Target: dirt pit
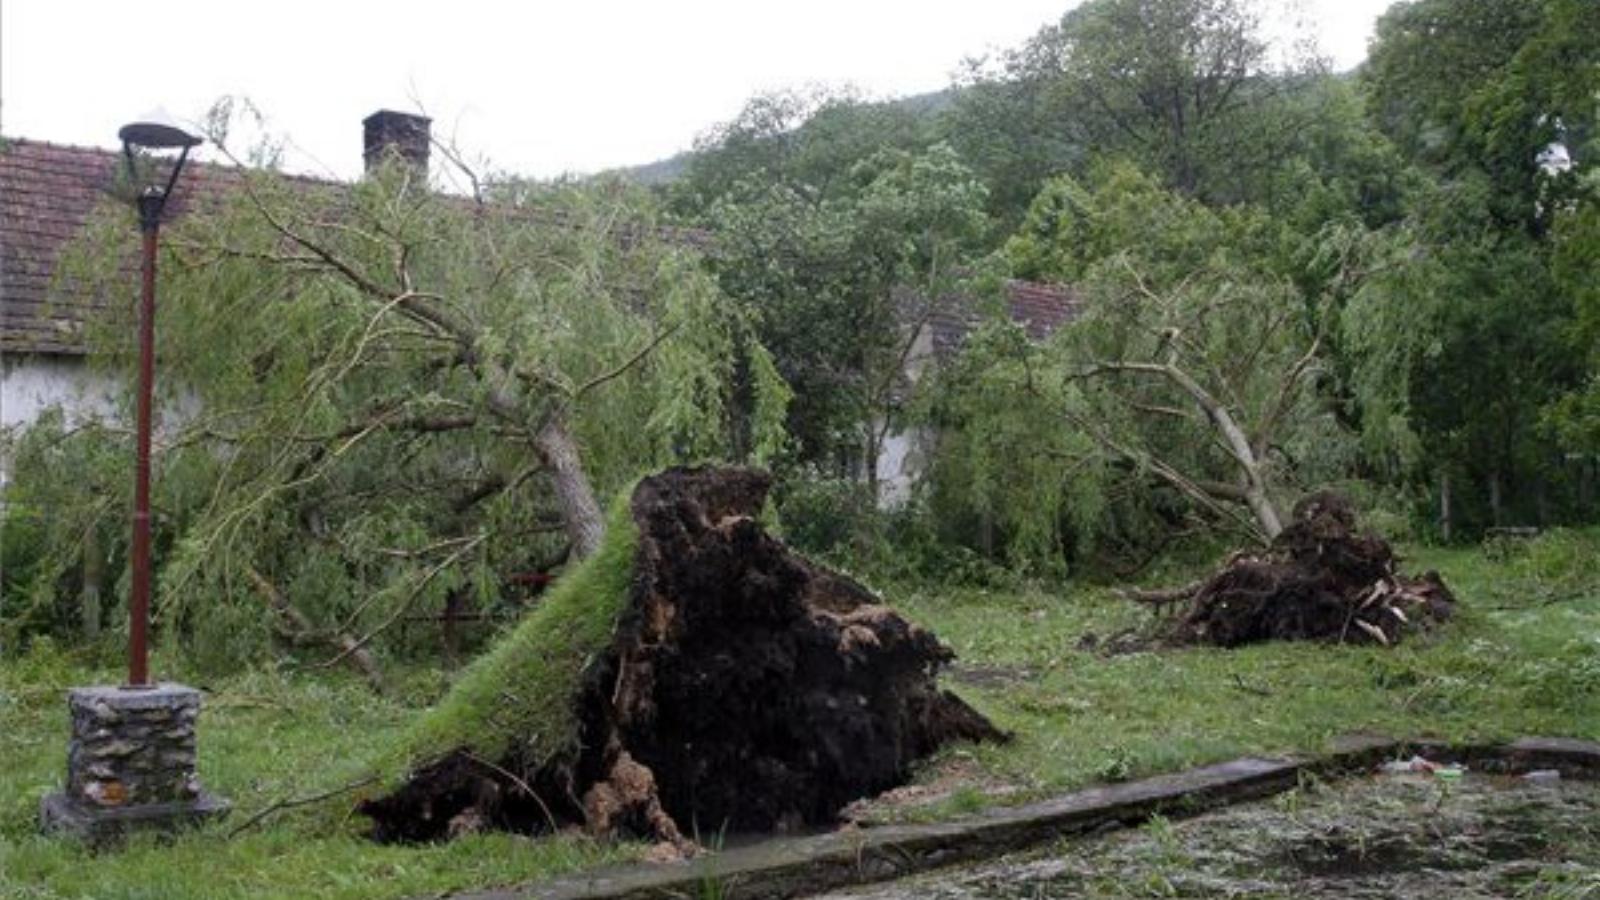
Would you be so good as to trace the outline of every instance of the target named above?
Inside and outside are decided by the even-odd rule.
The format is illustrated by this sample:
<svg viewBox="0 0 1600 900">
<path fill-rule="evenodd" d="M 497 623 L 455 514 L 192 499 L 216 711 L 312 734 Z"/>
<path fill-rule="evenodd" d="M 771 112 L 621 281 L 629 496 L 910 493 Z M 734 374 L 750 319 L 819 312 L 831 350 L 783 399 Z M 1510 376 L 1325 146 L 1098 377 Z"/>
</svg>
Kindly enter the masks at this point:
<svg viewBox="0 0 1600 900">
<path fill-rule="evenodd" d="M 1130 597 L 1162 610 L 1175 607 L 1180 613 L 1161 631 L 1165 643 L 1208 644 L 1229 647 L 1270 640 L 1300 640 L 1392 644 L 1409 632 L 1425 629 L 1452 616 L 1456 600 L 1435 571 L 1416 577 L 1403 576 L 1391 546 L 1379 536 L 1359 529 L 1354 506 L 1343 496 L 1328 491 L 1309 496 L 1296 505 L 1292 521 L 1265 550 L 1235 553 L 1214 575 L 1192 585 L 1168 591 L 1128 591 Z"/>
<path fill-rule="evenodd" d="M 915 761 L 954 740 L 1005 740 L 1006 736 L 935 680 L 955 655 L 932 634 L 905 619 L 855 581 L 803 559 L 763 530 L 759 519 L 771 479 L 761 471 L 730 468 L 679 468 L 642 480 L 631 498 L 631 517 L 638 534 L 628 597 L 605 650 L 590 661 L 570 702 L 582 729 L 564 752 L 531 757 L 516 749 L 488 760 L 464 747 L 418 766 L 400 788 L 361 805 L 380 840 L 427 841 L 487 828 L 529 832 L 580 824 L 593 834 L 643 837 L 693 852 L 692 835 L 800 829 L 834 824 L 846 803 L 905 784 Z"/>
<path fill-rule="evenodd" d="M 837 900 L 967 900 L 973 898 L 1135 897 L 1266 898 L 1423 898 L 1600 897 L 1600 784 L 1581 780 L 1539 784 L 1511 777 L 1469 774 L 1451 782 L 1430 774 L 1362 776 L 1331 784 L 1313 782 L 1268 801 L 1241 805 L 1182 821 L 1156 819 L 1144 826 L 1097 838 L 1066 841 L 1049 850 L 1006 856 L 976 867 L 938 871 L 897 882 L 824 895 Z"/>
</svg>

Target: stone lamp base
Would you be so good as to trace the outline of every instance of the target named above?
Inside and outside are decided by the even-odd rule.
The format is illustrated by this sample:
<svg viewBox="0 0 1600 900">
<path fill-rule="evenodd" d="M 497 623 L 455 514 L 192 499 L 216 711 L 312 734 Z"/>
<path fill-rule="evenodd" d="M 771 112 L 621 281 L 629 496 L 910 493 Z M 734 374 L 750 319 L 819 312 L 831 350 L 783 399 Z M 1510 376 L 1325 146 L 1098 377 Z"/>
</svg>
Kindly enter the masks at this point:
<svg viewBox="0 0 1600 900">
<path fill-rule="evenodd" d="M 196 723 L 200 708 L 201 692 L 182 685 L 165 683 L 148 687 L 92 687 L 71 689 L 68 700 L 71 728 L 65 791 L 45 795 L 40 804 L 40 820 L 43 831 L 72 834 L 96 845 L 111 843 L 136 830 L 172 830 L 227 813 L 229 803 L 202 790 L 196 772 Z"/>
</svg>

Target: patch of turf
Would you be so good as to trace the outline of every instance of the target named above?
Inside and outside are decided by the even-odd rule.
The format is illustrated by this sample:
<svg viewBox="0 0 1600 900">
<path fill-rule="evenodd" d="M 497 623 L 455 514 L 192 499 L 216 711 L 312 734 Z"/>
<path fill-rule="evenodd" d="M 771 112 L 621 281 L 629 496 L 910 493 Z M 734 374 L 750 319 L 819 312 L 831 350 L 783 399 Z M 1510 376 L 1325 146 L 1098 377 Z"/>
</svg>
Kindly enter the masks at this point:
<svg viewBox="0 0 1600 900">
<path fill-rule="evenodd" d="M 418 713 L 399 701 L 374 696 L 360 679 L 342 672 L 287 673 L 271 670 L 251 671 L 207 684 L 199 736 L 200 775 L 207 788 L 231 800 L 236 808 L 228 819 L 163 843 L 139 838 L 120 852 L 93 855 L 74 842 L 37 835 L 37 803 L 44 793 L 59 788 L 64 776 L 68 730 L 65 694 L 74 685 L 117 682 L 119 671 L 41 642 L 26 657 L 0 662 L 0 897 L 183 898 L 356 898 L 407 897 L 521 882 L 632 857 L 637 848 L 566 836 L 532 840 L 504 834 L 475 836 L 442 845 L 410 848 L 376 846 L 362 837 L 363 823 L 350 815 L 353 798 L 346 794 L 321 804 L 286 811 L 235 837 L 228 833 L 246 818 L 283 798 L 311 795 L 343 784 L 350 771 L 346 761 L 366 758 L 373 745 L 397 742 Z M 164 674 L 182 671 L 158 658 L 155 670 Z"/>
</svg>

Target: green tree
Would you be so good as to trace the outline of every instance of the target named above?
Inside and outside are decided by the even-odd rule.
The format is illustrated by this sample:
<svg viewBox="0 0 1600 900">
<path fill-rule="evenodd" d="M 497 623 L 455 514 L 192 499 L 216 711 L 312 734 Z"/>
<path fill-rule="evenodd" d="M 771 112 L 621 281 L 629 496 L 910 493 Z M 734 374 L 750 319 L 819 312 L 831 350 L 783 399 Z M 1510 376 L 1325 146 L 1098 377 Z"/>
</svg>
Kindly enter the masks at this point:
<svg viewBox="0 0 1600 900">
<path fill-rule="evenodd" d="M 1080 542 L 1109 537 L 1118 528 L 1135 540 L 1149 540 L 1152 530 L 1171 531 L 1191 513 L 1256 539 L 1271 539 L 1282 527 L 1284 505 L 1303 487 L 1348 476 L 1354 464 L 1353 446 L 1317 385 L 1326 367 L 1320 352 L 1328 324 L 1326 293 L 1306 296 L 1294 280 L 1278 271 L 1284 229 L 1261 211 L 1239 208 L 1217 211 L 1167 189 L 1131 165 L 1099 166 L 1087 183 L 1061 177 L 1042 190 L 1023 227 L 1005 246 L 1015 272 L 1074 283 L 1082 298 L 1082 314 L 1041 348 L 1000 327 L 969 349 L 947 379 L 933 415 L 955 433 L 941 445 L 941 491 L 965 495 L 972 507 L 998 514 L 1015 551 L 1036 561 L 1071 529 Z M 1020 496 L 995 504 L 1008 465 L 1038 470 Z M 1360 276 L 1350 266 L 1338 265 L 1323 287 Z"/>
<path fill-rule="evenodd" d="M 885 439 L 906 382 L 902 379 L 916 334 L 940 304 L 971 278 L 962 265 L 987 234 L 984 190 L 947 145 L 936 145 L 922 153 L 883 149 L 852 167 L 847 185 L 835 185 L 826 197 L 806 186 L 754 178 L 743 180 L 718 201 L 711 214 L 720 250 L 711 263 L 724 290 L 745 304 L 764 345 L 772 349 L 780 372 L 796 391 L 789 425 L 800 461 L 863 473 L 873 494 L 877 491 L 875 461 Z"/>
<path fill-rule="evenodd" d="M 918 151 L 933 143 L 930 117 L 917 106 L 903 102 L 872 102 L 849 89 L 818 89 L 769 92 L 752 97 L 733 119 L 710 128 L 696 140 L 695 152 L 683 177 L 672 183 L 667 193 L 673 210 L 692 221 L 701 221 L 720 199 L 740 189 L 740 183 L 753 179 L 794 189 L 823 200 L 849 195 L 858 188 L 852 173 L 855 167 L 882 150 Z"/>
<path fill-rule="evenodd" d="M 1318 111 L 1301 96 L 1316 83 L 1323 64 L 1309 55 L 1283 63 L 1270 49 L 1259 5 L 1245 0 L 1092 0 L 1075 7 L 1020 48 L 969 74 L 951 119 L 952 141 L 970 155 L 976 168 L 994 177 L 994 194 L 1020 204 L 1037 191 L 1044 177 L 1066 171 L 1095 155 L 1131 159 L 1159 174 L 1161 182 L 1183 193 L 1219 202 L 1259 199 L 1263 180 L 1280 165 Z"/>
<path fill-rule="evenodd" d="M 786 390 L 736 308 L 721 295 L 693 249 L 666 239 L 647 194 L 617 185 L 485 184 L 481 201 L 438 194 L 406 167 L 391 167 L 346 187 L 243 171 L 212 205 L 186 214 L 165 241 L 159 351 L 168 403 L 199 410 L 190 422 L 170 427 L 157 459 L 160 619 L 199 638 L 198 649 L 227 657 L 260 652 L 277 614 L 320 633 L 345 635 L 359 648 L 421 604 L 474 596 L 481 607 L 509 603 L 514 576 L 591 553 L 602 535 L 597 496 L 614 494 L 645 468 L 725 454 L 733 346 L 752 360 L 755 447 L 768 456 L 779 448 Z M 75 447 L 84 442 L 121 444 L 122 432 L 103 426 L 70 432 L 45 427 L 22 438 L 7 501 L 57 511 L 50 542 L 54 562 L 36 583 L 48 592 L 71 565 L 81 530 L 122 506 L 124 452 L 93 456 Z M 125 215 L 108 214 L 79 251 L 74 276 L 121 284 L 117 235 L 126 233 Z M 129 364 L 129 330 L 110 320 L 95 332 L 97 358 L 118 370 Z M 96 459 L 68 483 L 52 475 L 62 459 Z"/>
<path fill-rule="evenodd" d="M 1594 93 L 1600 56 L 1600 8 L 1586 0 L 1417 0 L 1395 5 L 1378 23 L 1377 34 L 1363 78 L 1372 95 L 1374 116 L 1404 151 L 1449 181 L 1481 177 L 1490 181 L 1489 205 L 1499 223 L 1540 232 L 1553 208 L 1549 197 L 1551 174 L 1540 162 L 1542 152 L 1558 142 L 1569 151 L 1580 149 L 1594 132 L 1596 112 Z"/>
<path fill-rule="evenodd" d="M 1414 436 L 1420 468 L 1434 479 L 1445 528 L 1453 517 L 1469 528 L 1517 519 L 1545 521 L 1556 515 L 1572 475 L 1547 431 L 1537 427 L 1545 408 L 1576 385 L 1584 352 L 1569 345 L 1582 282 L 1564 276 L 1562 243 L 1579 232 L 1588 200 L 1581 184 L 1591 157 L 1600 69 L 1600 8 L 1584 0 L 1513 2 L 1418 1 L 1395 6 L 1381 21 L 1364 76 L 1375 119 L 1407 157 L 1437 181 L 1413 198 L 1408 216 L 1417 242 L 1413 266 L 1351 309 L 1345 328 L 1373 430 Z"/>
</svg>

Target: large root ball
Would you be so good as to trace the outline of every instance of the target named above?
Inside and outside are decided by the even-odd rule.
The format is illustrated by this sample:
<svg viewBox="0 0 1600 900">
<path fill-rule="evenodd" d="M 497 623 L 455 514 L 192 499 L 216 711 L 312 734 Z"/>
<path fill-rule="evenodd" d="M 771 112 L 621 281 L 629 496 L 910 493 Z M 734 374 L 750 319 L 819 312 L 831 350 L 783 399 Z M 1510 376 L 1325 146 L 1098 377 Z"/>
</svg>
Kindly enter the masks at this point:
<svg viewBox="0 0 1600 900">
<path fill-rule="evenodd" d="M 1408 632 L 1450 617 L 1456 600 L 1435 571 L 1413 578 L 1401 575 L 1391 546 L 1376 535 L 1359 532 L 1353 506 L 1340 495 L 1326 492 L 1311 495 L 1296 505 L 1293 520 L 1264 552 L 1236 554 L 1224 567 L 1190 592 L 1188 609 L 1175 624 L 1175 637 L 1181 642 L 1233 646 L 1266 640 L 1322 640 L 1392 644 Z"/>
<path fill-rule="evenodd" d="M 431 840 L 465 825 L 527 829 L 580 819 L 595 833 L 623 832 L 675 841 L 685 835 L 830 823 L 846 803 L 905 783 L 914 762 L 950 740 L 1004 740 L 1004 735 L 956 696 L 939 688 L 934 675 L 954 655 L 929 632 L 906 620 L 853 580 L 804 560 L 766 532 L 758 521 L 771 480 L 763 471 L 732 468 L 678 468 L 643 480 L 633 493 L 630 510 L 637 537 L 630 587 L 604 651 L 589 661 L 571 701 L 578 727 L 575 741 L 558 753 L 528 754 L 516 741 L 490 759 L 464 745 L 418 765 L 399 790 L 363 804 L 381 836 Z"/>
</svg>

